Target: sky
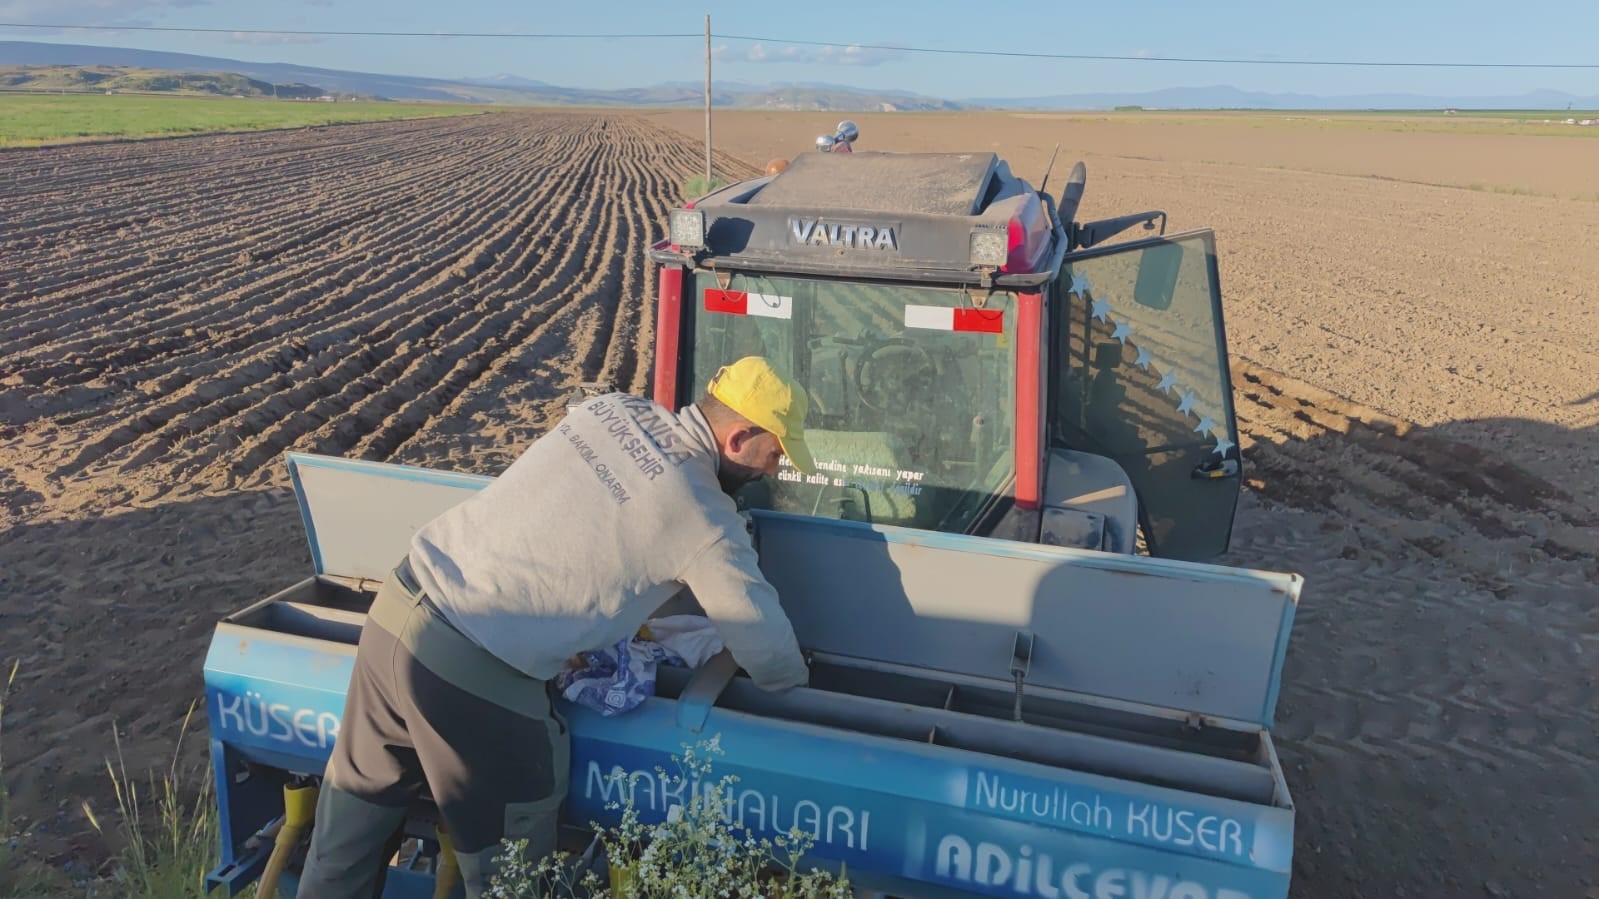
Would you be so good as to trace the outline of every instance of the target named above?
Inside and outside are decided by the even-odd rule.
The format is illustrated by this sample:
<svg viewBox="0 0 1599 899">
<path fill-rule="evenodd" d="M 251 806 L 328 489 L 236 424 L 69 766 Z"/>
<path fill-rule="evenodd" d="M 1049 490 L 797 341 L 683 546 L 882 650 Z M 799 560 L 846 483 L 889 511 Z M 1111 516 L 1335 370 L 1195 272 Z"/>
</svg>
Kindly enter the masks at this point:
<svg viewBox="0 0 1599 899">
<path fill-rule="evenodd" d="M 357 0 L 280 0 L 270 3 L 223 0 L 0 0 L 0 23 L 127 25 L 239 29 L 513 32 L 703 32 L 705 13 L 713 18 L 714 78 L 758 84 L 821 82 L 879 90 L 900 90 L 957 100 L 1222 85 L 1254 90 L 1336 96 L 1388 92 L 1502 96 L 1549 88 L 1583 96 L 1599 94 L 1599 69 L 1439 69 L 1183 63 L 1156 61 L 1022 60 L 849 47 L 831 48 L 792 44 L 797 40 L 906 47 L 991 49 L 1051 53 L 1287 60 L 1599 64 L 1599 3 L 1592 0 L 1383 0 L 1240 2 L 1236 0 L 1102 0 L 1096 3 L 926 0 L 917 4 L 859 0 L 805 0 L 795 3 L 709 1 L 698 5 L 620 0 L 524 2 Z M 607 89 L 703 80 L 704 37 L 638 40 L 319 36 L 106 32 L 0 27 L 0 38 L 129 47 L 349 70 L 446 78 L 509 74 L 566 86 Z"/>
</svg>

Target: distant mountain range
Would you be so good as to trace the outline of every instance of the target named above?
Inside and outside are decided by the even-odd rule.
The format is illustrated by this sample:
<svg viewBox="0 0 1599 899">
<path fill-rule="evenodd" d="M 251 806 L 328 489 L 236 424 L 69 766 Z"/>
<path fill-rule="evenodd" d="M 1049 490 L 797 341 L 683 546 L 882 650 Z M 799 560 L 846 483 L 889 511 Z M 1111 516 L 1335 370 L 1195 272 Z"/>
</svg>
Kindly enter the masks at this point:
<svg viewBox="0 0 1599 899">
<path fill-rule="evenodd" d="M 1516 110 L 1599 109 L 1599 96 L 1580 96 L 1558 91 L 1544 90 L 1509 96 L 1463 95 L 1429 95 L 1396 93 L 1326 96 L 1295 93 L 1273 93 L 1242 90 L 1231 86 L 1173 88 L 1144 92 L 1089 93 L 1018 98 L 973 99 L 965 102 L 975 106 L 1040 109 L 1110 109 L 1122 106 L 1141 106 L 1148 109 L 1403 110 L 1447 109 Z"/>
<path fill-rule="evenodd" d="M 0 41 L 0 66 L 116 66 L 177 72 L 224 72 L 274 84 L 301 84 L 314 85 L 329 93 L 377 96 L 399 99 L 462 102 L 468 99 L 453 94 L 446 89 L 452 82 L 396 76 L 356 73 L 277 63 L 259 63 L 186 54 L 99 46 Z"/>
<path fill-rule="evenodd" d="M 278 84 L 258 80 L 234 73 L 178 71 L 117 66 L 14 66 L 0 63 L 0 90 L 30 92 L 172 93 L 184 95 L 316 100 L 359 99 L 356 95 L 336 95 L 307 84 Z"/>
<path fill-rule="evenodd" d="M 695 106 L 703 103 L 702 85 L 685 83 L 615 90 L 597 90 L 565 87 L 510 75 L 453 80 L 345 71 L 279 63 L 263 63 L 186 54 L 98 46 L 9 41 L 0 41 L 0 66 L 73 66 L 118 67 L 175 72 L 227 73 L 272 84 L 311 84 L 329 94 L 371 96 L 394 100 L 535 105 L 630 106 Z M 790 85 L 767 87 L 713 83 L 713 103 L 719 107 L 826 110 L 927 110 L 960 108 L 959 104 L 902 92 L 874 92 L 830 85 Z"/>
<path fill-rule="evenodd" d="M 1094 110 L 1138 106 L 1148 109 L 1289 109 L 1312 110 L 1357 109 L 1599 109 L 1599 96 L 1578 96 L 1556 91 L 1539 91 L 1513 96 L 1445 96 L 1396 93 L 1342 96 L 1255 92 L 1224 86 L 1174 88 L 1144 92 L 1107 92 L 951 101 L 904 91 L 874 91 L 819 82 L 761 85 L 732 81 L 713 82 L 712 99 L 717 107 L 786 110 L 897 111 L 980 109 Z M 307 85 L 330 95 L 362 95 L 396 100 L 535 105 L 634 106 L 696 106 L 703 103 L 703 85 L 697 82 L 669 82 L 650 87 L 604 90 L 565 87 L 514 75 L 442 79 L 358 72 L 124 48 L 0 40 L 0 66 L 94 66 L 196 73 L 225 73 L 273 85 Z"/>
</svg>

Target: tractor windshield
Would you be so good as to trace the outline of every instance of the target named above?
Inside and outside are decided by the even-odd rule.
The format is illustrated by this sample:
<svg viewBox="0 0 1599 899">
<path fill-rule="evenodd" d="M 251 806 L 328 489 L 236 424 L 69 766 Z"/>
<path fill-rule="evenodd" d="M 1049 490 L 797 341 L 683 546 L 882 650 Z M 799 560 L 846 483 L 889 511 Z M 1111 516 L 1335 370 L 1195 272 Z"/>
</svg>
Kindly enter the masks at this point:
<svg viewBox="0 0 1599 899">
<path fill-rule="evenodd" d="M 1014 472 L 1014 297 L 996 292 L 977 309 L 971 293 L 962 289 L 746 275 L 699 272 L 684 281 L 692 335 L 688 355 L 694 399 L 719 367 L 747 355 L 760 355 L 804 385 L 810 397 L 805 432 L 819 469 L 808 477 L 784 463 L 775 482 L 764 480 L 745 498 L 756 508 L 956 532 L 964 531 L 991 497 L 1010 490 Z"/>
</svg>

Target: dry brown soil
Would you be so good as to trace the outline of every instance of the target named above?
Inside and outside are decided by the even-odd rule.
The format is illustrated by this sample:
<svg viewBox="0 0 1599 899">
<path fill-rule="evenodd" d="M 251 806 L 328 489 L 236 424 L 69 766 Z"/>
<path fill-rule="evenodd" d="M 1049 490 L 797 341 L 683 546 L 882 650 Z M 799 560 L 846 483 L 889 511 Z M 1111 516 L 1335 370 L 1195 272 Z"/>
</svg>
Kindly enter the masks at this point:
<svg viewBox="0 0 1599 899">
<path fill-rule="evenodd" d="M 103 801 L 114 726 L 131 767 L 164 764 L 200 682 L 200 663 L 215 618 L 309 571 L 310 561 L 279 457 L 289 448 L 494 474 L 558 416 L 565 391 L 600 376 L 638 393 L 647 388 L 652 330 L 644 253 L 682 179 L 699 165 L 698 113 L 522 114 L 0 153 L 0 660 L 22 663 L 4 718 L 4 769 L 35 851 L 57 863 L 93 849 L 78 804 Z M 998 150 L 1035 181 L 1057 140 L 1064 144 L 1053 187 L 1078 157 L 1091 169 L 1083 217 L 1165 208 L 1174 230 L 1217 229 L 1248 482 L 1228 563 L 1302 573 L 1307 580 L 1288 657 L 1276 735 L 1298 809 L 1294 896 L 1599 896 L 1599 361 L 1599 142 L 1551 137 L 1296 126 L 1217 117 L 860 115 L 863 150 Z M 720 166 L 736 174 L 803 150 L 837 115 L 718 114 Z"/>
</svg>

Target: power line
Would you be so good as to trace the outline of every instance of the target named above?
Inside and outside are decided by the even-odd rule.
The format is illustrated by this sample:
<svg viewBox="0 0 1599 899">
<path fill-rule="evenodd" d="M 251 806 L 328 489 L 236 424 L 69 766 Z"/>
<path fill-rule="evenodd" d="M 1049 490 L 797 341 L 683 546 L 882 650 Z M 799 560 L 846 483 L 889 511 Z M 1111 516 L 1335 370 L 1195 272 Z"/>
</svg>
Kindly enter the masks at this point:
<svg viewBox="0 0 1599 899">
<path fill-rule="evenodd" d="M 1094 61 L 1151 62 L 1194 64 L 1395 68 L 1528 69 L 1585 70 L 1599 69 L 1599 63 L 1563 63 L 1378 61 L 1315 59 L 1271 59 L 1060 53 L 964 48 L 945 48 L 807 40 L 767 36 L 713 33 L 712 37 L 724 40 L 829 48 L 978 57 Z M 149 32 L 310 37 L 392 37 L 518 39 L 595 39 L 610 40 L 703 38 L 703 32 L 558 33 L 536 32 L 366 31 L 362 30 L 252 29 L 163 26 L 46 24 L 0 22 L 0 28 L 23 28 L 47 30 L 77 30 L 111 32 Z"/>
<path fill-rule="evenodd" d="M 972 56 L 1068 60 L 1156 62 L 1357 67 L 1480 68 L 1573 69 L 1599 69 L 1599 63 L 1502 63 L 1385 61 L 1266 59 L 1077 54 L 976 49 L 911 47 L 898 45 L 852 44 L 747 35 L 714 35 L 721 39 L 836 48 Z"/>
<path fill-rule="evenodd" d="M 393 31 L 302 30 L 286 29 L 250 29 L 199 27 L 114 25 L 74 25 L 0 22 L 0 28 L 64 29 L 119 32 L 123 31 L 247 35 L 391 37 L 417 37 L 551 39 L 639 39 L 704 37 L 702 32 L 666 33 L 584 33 Z"/>
</svg>

